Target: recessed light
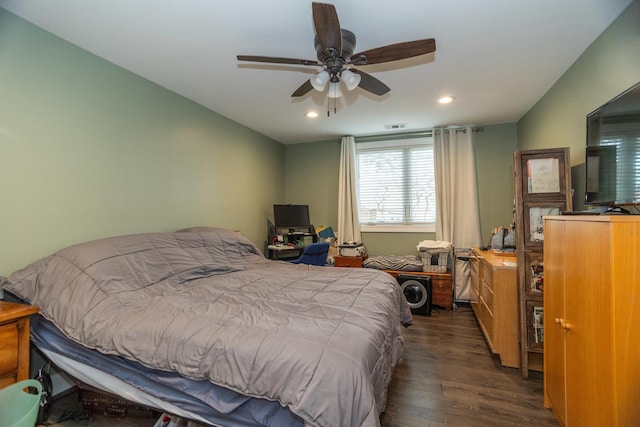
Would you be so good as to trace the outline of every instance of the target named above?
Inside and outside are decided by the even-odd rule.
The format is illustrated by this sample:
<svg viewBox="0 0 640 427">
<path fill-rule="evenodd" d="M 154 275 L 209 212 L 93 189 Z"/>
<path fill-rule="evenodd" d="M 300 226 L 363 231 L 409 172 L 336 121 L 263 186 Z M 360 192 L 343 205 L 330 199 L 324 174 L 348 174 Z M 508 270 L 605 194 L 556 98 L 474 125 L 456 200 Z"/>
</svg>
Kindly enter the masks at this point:
<svg viewBox="0 0 640 427">
<path fill-rule="evenodd" d="M 447 104 L 452 102 L 455 98 L 456 97 L 450 96 L 444 96 L 440 98 L 438 102 L 442 104 Z"/>
<path fill-rule="evenodd" d="M 314 111 L 310 111 L 305 113 L 305 117 L 310 118 L 316 118 L 318 117 L 318 113 Z"/>
</svg>

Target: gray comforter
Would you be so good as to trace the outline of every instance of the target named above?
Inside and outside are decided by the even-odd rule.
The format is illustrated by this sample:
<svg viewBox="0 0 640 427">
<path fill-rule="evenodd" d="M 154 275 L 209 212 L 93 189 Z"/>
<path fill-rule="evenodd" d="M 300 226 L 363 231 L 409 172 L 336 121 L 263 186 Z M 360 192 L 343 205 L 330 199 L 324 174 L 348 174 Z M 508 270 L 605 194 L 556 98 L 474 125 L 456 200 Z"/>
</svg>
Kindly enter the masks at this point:
<svg viewBox="0 0 640 427">
<path fill-rule="evenodd" d="M 278 401 L 313 426 L 377 426 L 386 401 L 386 394 L 393 370 L 402 353 L 401 326 L 411 324 L 411 314 L 401 291 L 390 275 L 375 270 L 305 266 L 267 260 L 251 242 L 230 230 L 198 228 L 175 233 L 137 234 L 104 239 L 72 246 L 40 260 L 13 274 L 3 283 L 3 287 L 32 303 L 69 338 L 106 354 L 116 354 L 156 369 L 174 371 L 193 379 L 205 379 L 246 395 Z"/>
</svg>

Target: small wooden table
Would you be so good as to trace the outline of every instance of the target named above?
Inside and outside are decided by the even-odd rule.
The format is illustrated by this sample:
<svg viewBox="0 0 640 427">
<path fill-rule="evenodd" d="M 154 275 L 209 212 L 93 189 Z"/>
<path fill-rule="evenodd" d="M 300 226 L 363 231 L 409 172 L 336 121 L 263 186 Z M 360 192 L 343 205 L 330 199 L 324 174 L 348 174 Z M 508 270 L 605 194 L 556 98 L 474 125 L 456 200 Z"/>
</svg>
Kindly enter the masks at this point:
<svg viewBox="0 0 640 427">
<path fill-rule="evenodd" d="M 361 256 L 345 256 L 336 255 L 334 258 L 334 267 L 345 267 L 358 268 L 362 268 L 364 259 L 367 259 L 367 255 Z"/>
<path fill-rule="evenodd" d="M 38 313 L 39 307 L 3 301 L 0 301 L 0 389 L 12 384 L 29 378 L 30 338 L 30 315 Z"/>
</svg>

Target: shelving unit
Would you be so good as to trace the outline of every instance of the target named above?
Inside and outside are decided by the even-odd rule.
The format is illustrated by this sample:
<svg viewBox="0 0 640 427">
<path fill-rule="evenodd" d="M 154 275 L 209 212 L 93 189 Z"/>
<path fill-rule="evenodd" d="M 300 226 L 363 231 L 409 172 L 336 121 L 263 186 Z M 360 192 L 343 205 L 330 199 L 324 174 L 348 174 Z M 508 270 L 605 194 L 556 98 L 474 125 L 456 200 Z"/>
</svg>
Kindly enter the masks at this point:
<svg viewBox="0 0 640 427">
<path fill-rule="evenodd" d="M 544 232 L 543 217 L 550 215 L 559 215 L 563 211 L 572 210 L 570 163 L 569 148 L 562 148 L 516 151 L 514 155 L 516 234 L 520 336 L 520 370 L 523 378 L 528 378 L 530 370 L 543 371 L 544 334 L 543 329 L 544 307 L 543 299 L 544 293 L 544 269 L 543 254 Z"/>
</svg>

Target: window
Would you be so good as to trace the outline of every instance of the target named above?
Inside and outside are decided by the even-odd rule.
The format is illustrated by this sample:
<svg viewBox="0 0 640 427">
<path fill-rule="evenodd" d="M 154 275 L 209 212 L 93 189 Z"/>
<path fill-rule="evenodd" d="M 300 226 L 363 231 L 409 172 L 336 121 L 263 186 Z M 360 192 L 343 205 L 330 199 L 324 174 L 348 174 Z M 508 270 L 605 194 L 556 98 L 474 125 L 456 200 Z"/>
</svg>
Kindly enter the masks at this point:
<svg viewBox="0 0 640 427">
<path fill-rule="evenodd" d="M 620 200 L 626 202 L 635 201 L 640 200 L 640 131 L 637 130 L 633 132 L 623 133 L 609 137 L 603 138 L 600 143 L 603 146 L 615 146 L 616 160 L 612 168 L 615 172 L 615 182 L 617 184 L 615 200 Z"/>
<path fill-rule="evenodd" d="M 433 146 L 433 141 L 431 137 L 422 136 L 403 139 L 357 142 L 356 147 L 356 167 L 359 221 L 362 231 L 374 231 L 431 232 L 435 231 L 436 203 Z"/>
</svg>

